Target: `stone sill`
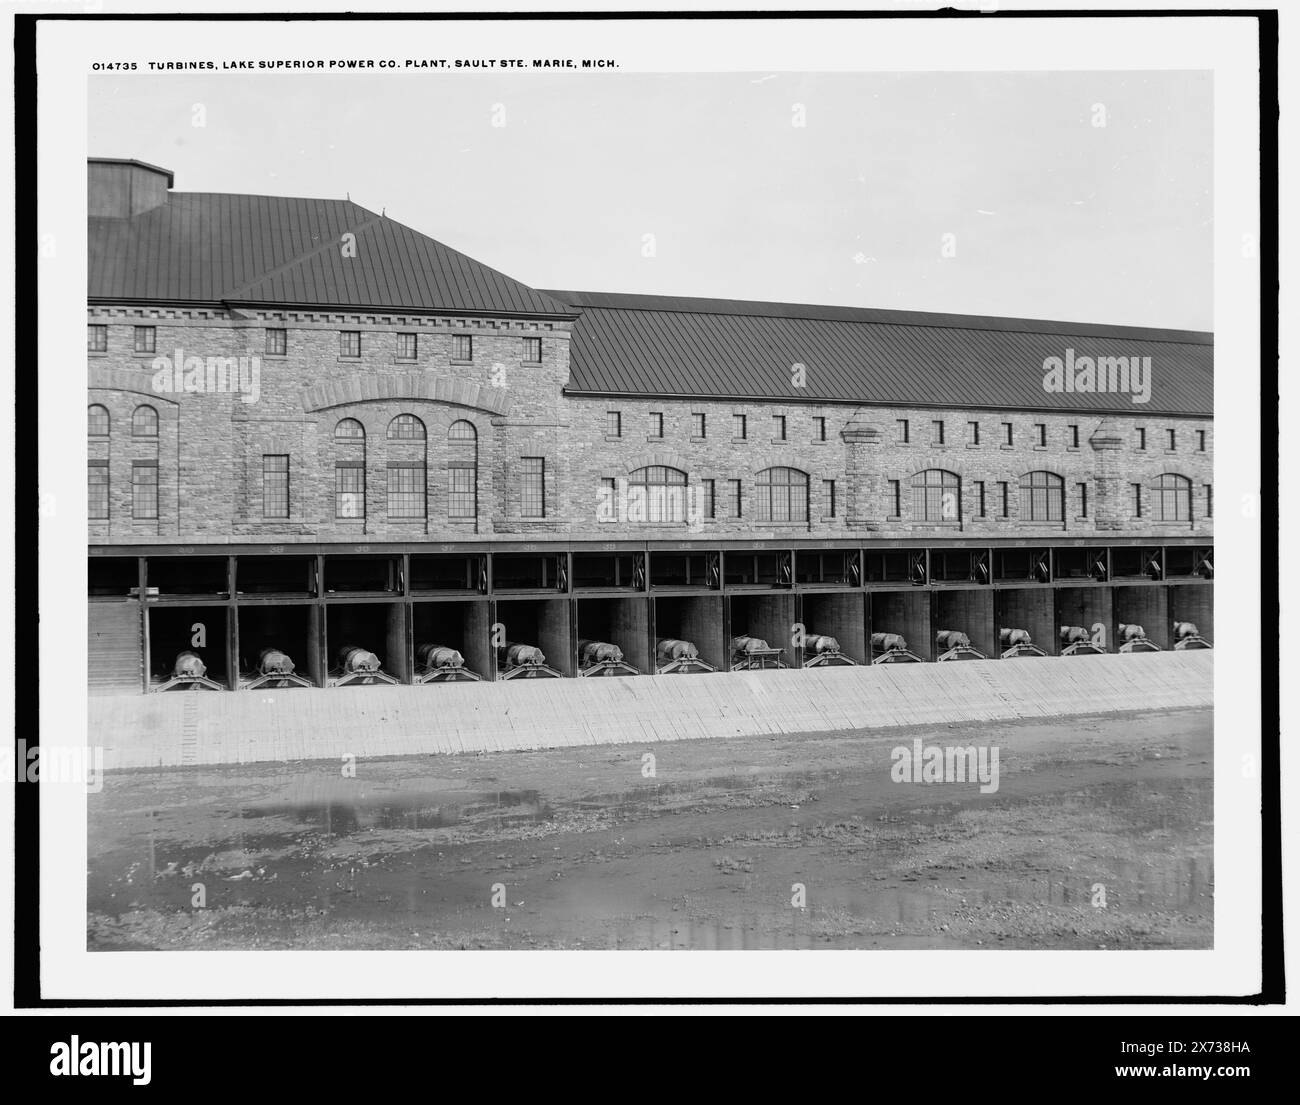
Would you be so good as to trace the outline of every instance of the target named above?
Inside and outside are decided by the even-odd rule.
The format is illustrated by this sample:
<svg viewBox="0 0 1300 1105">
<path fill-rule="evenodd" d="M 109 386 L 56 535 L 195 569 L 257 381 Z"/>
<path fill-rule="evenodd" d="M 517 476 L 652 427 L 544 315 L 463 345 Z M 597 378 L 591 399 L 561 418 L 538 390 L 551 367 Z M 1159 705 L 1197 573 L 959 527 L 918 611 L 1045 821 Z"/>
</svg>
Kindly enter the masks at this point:
<svg viewBox="0 0 1300 1105">
<path fill-rule="evenodd" d="M 453 359 L 448 363 L 454 367 L 470 367 L 474 364 L 473 360 L 463 360 Z"/>
</svg>

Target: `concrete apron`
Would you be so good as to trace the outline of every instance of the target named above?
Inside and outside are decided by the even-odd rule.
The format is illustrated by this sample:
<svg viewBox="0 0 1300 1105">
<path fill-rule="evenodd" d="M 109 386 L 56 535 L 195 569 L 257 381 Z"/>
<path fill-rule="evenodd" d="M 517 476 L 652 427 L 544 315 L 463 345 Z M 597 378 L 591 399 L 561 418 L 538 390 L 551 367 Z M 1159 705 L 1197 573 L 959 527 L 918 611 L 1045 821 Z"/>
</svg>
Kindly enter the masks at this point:
<svg viewBox="0 0 1300 1105">
<path fill-rule="evenodd" d="M 1213 651 L 934 663 L 602 679 L 575 679 L 215 693 L 200 691 L 88 699 L 90 743 L 104 747 L 104 769 L 180 766 L 513 750 L 864 729 L 957 722 L 984 722 L 1213 705 Z"/>
</svg>

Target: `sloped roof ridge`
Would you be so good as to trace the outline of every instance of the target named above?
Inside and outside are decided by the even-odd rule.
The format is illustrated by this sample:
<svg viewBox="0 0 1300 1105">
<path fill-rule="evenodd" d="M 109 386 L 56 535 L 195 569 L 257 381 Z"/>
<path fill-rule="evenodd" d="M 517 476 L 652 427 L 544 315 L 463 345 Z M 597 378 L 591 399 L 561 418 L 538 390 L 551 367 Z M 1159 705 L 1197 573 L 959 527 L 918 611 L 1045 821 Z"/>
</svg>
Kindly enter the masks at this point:
<svg viewBox="0 0 1300 1105">
<path fill-rule="evenodd" d="M 734 300 L 687 296 L 546 289 L 539 289 L 543 295 L 560 300 L 577 310 L 618 310 L 712 315 L 751 318 L 796 318 L 819 322 L 930 327 L 935 329 L 1042 334 L 1057 336 L 1114 336 L 1139 341 L 1160 341 L 1185 344 L 1213 344 L 1213 332 L 1069 320 L 1054 320 L 1005 316 L 986 316 L 890 308 L 880 308 L 754 300 Z"/>
</svg>

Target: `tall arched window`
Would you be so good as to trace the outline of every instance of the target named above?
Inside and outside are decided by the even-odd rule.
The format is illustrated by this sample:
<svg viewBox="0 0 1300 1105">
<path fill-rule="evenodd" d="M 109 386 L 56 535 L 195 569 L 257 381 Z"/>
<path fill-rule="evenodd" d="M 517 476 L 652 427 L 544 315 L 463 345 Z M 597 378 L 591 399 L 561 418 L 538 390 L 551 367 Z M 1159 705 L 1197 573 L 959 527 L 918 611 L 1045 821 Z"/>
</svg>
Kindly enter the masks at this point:
<svg viewBox="0 0 1300 1105">
<path fill-rule="evenodd" d="M 104 406 L 95 404 L 88 407 L 88 436 L 108 436 L 110 432 L 110 416 L 108 410 Z"/>
<path fill-rule="evenodd" d="M 961 524 L 960 479 L 956 474 L 945 470 L 926 470 L 916 473 L 911 479 L 913 502 L 913 520 L 937 524 Z"/>
<path fill-rule="evenodd" d="M 454 421 L 447 432 L 450 455 L 448 461 L 448 517 L 454 519 L 474 519 L 477 514 L 477 433 L 473 424 L 466 420 Z"/>
<path fill-rule="evenodd" d="M 655 523 L 676 523 L 686 521 L 686 504 L 687 474 L 680 470 L 665 466 L 654 465 L 637 469 L 629 475 L 627 520 Z"/>
<path fill-rule="evenodd" d="M 1020 518 L 1023 521 L 1064 523 L 1064 481 L 1062 477 L 1048 471 L 1033 471 L 1022 476 L 1020 482 Z"/>
<path fill-rule="evenodd" d="M 426 450 L 424 444 L 426 437 L 425 425 L 419 418 L 409 414 L 399 414 L 389 423 L 387 435 L 390 442 L 403 443 L 390 445 L 387 460 L 387 519 L 427 520 Z"/>
<path fill-rule="evenodd" d="M 365 519 L 366 478 L 365 429 L 357 419 L 344 418 L 335 425 L 334 437 L 337 447 L 335 465 L 335 485 L 336 519 Z"/>
<path fill-rule="evenodd" d="M 426 435 L 424 423 L 415 416 L 408 414 L 402 414 L 395 417 L 388 426 L 388 438 L 395 440 L 425 440 Z"/>
<path fill-rule="evenodd" d="M 787 467 L 772 467 L 759 472 L 757 476 L 756 517 L 758 521 L 807 521 L 809 508 L 809 477 L 805 472 Z"/>
<path fill-rule="evenodd" d="M 146 405 L 141 405 L 134 410 L 132 418 L 132 436 L 156 437 L 158 433 L 158 416 L 156 411 L 153 407 Z"/>
<path fill-rule="evenodd" d="M 1192 518 L 1191 507 L 1191 480 L 1176 474 L 1163 474 L 1155 479 L 1151 485 L 1153 493 L 1152 500 L 1153 520 L 1169 522 L 1190 522 Z"/>
</svg>

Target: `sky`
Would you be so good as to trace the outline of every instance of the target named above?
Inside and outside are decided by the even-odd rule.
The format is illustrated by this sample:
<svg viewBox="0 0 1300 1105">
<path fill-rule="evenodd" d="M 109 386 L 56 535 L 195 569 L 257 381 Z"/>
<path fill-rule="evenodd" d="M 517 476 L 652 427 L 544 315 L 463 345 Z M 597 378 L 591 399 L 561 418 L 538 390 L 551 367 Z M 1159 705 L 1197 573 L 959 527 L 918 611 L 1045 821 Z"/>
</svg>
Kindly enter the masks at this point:
<svg viewBox="0 0 1300 1105">
<path fill-rule="evenodd" d="M 90 81 L 88 154 L 135 158 L 174 170 L 176 190 L 345 198 L 385 214 L 536 288 L 767 300 L 1212 330 L 1212 76 L 1201 72 L 562 74 L 535 72 L 302 75 L 221 74 L 99 76 Z"/>
</svg>

